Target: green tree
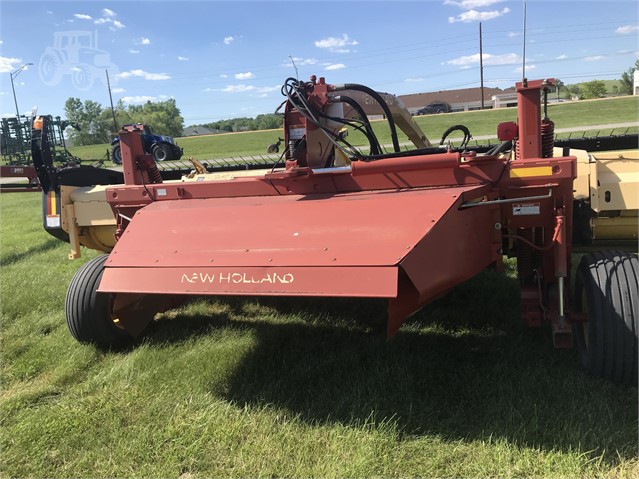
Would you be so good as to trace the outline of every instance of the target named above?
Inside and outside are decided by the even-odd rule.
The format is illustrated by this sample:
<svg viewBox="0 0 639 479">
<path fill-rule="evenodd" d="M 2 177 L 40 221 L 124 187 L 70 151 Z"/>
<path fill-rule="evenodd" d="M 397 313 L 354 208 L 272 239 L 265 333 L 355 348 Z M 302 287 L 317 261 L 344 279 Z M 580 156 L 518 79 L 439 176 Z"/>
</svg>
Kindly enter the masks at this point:
<svg viewBox="0 0 639 479">
<path fill-rule="evenodd" d="M 575 84 L 567 86 L 567 89 L 570 94 L 575 97 L 580 97 L 581 93 L 581 89 L 579 85 L 578 84 Z"/>
<path fill-rule="evenodd" d="M 183 131 L 184 121 L 174 99 L 158 102 L 148 102 L 143 105 L 126 105 L 120 100 L 114 109 L 116 120 L 114 126 L 113 113 L 110 108 L 104 108 L 98 103 L 91 100 L 82 101 L 78 98 L 68 98 L 65 104 L 65 112 L 67 120 L 78 124 L 80 131 L 69 131 L 69 137 L 75 145 L 86 145 L 110 142 L 124 124 L 142 123 L 151 127 L 153 131 L 159 134 L 176 137 L 181 136 Z"/>
<path fill-rule="evenodd" d="M 213 122 L 201 125 L 211 129 L 232 132 L 250 130 L 279 129 L 282 125 L 282 116 L 274 114 L 261 114 L 254 118 L 243 117 Z"/>
<path fill-rule="evenodd" d="M 113 113 L 110 108 L 106 108 L 101 112 L 102 119 L 109 129 L 111 139 L 118 135 L 123 125 L 135 123 L 123 101 L 121 99 L 114 108 L 115 116 L 115 126 L 114 124 Z"/>
<path fill-rule="evenodd" d="M 184 128 L 184 121 L 179 109 L 177 107 L 175 99 L 170 99 L 160 102 L 147 102 L 143 105 L 130 105 L 126 111 L 134 123 L 142 123 L 151 127 L 155 133 L 170 136 L 177 137 L 181 136 Z"/>
<path fill-rule="evenodd" d="M 64 106 L 66 118 L 69 122 L 77 124 L 80 130 L 69 129 L 68 134 L 70 139 L 74 145 L 85 145 L 105 143 L 111 139 L 109 133 L 110 129 L 108 124 L 105 120 L 101 104 L 91 100 L 86 100 L 83 102 L 78 98 L 67 98 Z"/>
<path fill-rule="evenodd" d="M 600 80 L 591 80 L 593 81 L 586 82 L 581 85 L 581 95 L 583 99 L 602 98 L 606 93 L 606 86 L 604 81 Z"/>
<path fill-rule="evenodd" d="M 635 66 L 630 68 L 625 72 L 621 75 L 621 79 L 619 81 L 621 86 L 619 90 L 621 94 L 630 95 L 634 95 L 634 73 L 639 67 L 639 60 L 636 59 Z"/>
<path fill-rule="evenodd" d="M 263 114 L 259 115 L 255 118 L 256 130 L 278 129 L 282 127 L 282 117 L 274 114 Z"/>
</svg>

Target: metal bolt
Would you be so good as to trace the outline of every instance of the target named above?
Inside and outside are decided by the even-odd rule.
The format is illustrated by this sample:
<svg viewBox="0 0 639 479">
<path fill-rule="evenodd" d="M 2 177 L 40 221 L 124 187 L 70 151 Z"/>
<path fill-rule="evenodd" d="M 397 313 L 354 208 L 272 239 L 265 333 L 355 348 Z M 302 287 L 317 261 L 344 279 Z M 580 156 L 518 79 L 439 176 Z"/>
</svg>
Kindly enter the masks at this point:
<svg viewBox="0 0 639 479">
<path fill-rule="evenodd" d="M 496 230 L 500 230 L 502 227 L 501 223 L 496 223 L 494 226 Z"/>
</svg>

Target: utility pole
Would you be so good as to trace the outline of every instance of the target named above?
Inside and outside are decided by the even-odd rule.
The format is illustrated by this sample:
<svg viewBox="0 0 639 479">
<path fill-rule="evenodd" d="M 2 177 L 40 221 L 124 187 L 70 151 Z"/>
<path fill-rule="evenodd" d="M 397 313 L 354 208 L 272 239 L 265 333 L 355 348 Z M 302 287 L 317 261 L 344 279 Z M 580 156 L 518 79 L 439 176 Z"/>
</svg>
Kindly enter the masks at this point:
<svg viewBox="0 0 639 479">
<path fill-rule="evenodd" d="M 114 134 L 118 134 L 118 127 L 117 123 L 116 116 L 113 104 L 112 95 L 109 78 L 108 71 L 108 69 L 105 69 L 107 82 L 108 90 L 109 91 L 110 103 L 113 118 L 114 126 Z"/>
<path fill-rule="evenodd" d="M 482 24 L 480 21 L 479 26 L 479 39 L 480 61 L 480 79 L 481 101 L 481 109 L 484 110 L 484 90 L 483 67 L 483 52 L 482 29 Z"/>
<path fill-rule="evenodd" d="M 25 64 L 24 64 L 13 72 L 10 73 L 10 76 L 12 89 L 14 100 L 16 111 L 16 117 L 19 122 L 19 112 L 16 94 L 15 91 L 14 83 L 14 79 L 19 75 L 22 70 L 29 66 L 33 65 L 33 63 L 27 63 Z"/>
</svg>

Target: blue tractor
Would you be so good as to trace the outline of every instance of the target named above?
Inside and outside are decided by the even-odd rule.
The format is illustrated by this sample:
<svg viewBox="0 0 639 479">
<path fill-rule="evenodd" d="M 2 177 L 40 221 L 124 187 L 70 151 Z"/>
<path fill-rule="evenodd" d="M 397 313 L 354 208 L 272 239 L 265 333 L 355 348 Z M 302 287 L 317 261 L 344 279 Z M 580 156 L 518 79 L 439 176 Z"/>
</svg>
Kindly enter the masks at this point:
<svg viewBox="0 0 639 479">
<path fill-rule="evenodd" d="M 137 129 L 143 129 L 142 139 L 144 144 L 144 151 L 152 155 L 155 161 L 179 160 L 183 154 L 183 149 L 178 146 L 174 141 L 172 137 L 153 134 L 149 126 L 141 124 L 123 125 L 123 130 L 130 131 Z M 119 136 L 114 138 L 111 144 L 112 148 L 111 157 L 114 164 L 121 164 L 122 161 Z"/>
</svg>

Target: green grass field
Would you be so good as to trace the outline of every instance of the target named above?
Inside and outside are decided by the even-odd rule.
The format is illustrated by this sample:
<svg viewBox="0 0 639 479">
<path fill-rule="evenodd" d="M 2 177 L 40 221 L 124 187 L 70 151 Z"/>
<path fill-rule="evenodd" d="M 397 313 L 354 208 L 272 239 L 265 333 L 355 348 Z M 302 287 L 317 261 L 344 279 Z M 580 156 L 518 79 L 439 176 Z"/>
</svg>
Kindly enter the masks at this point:
<svg viewBox="0 0 639 479">
<path fill-rule="evenodd" d="M 574 351 L 552 349 L 549 330 L 528 330 L 521 321 L 514 264 L 509 261 L 506 274 L 484 273 L 435 302 L 411 319 L 390 343 L 373 332 L 372 324 L 385 313 L 381 302 L 360 300 L 202 299 L 160 316 L 140 342 L 129 351 L 104 353 L 73 341 L 64 322 L 64 299 L 67 286 L 77 268 L 95 254 L 84 249 L 82 260 L 67 261 L 68 245 L 46 235 L 41 225 L 39 193 L 0 195 L 0 294 L 2 319 L 0 417 L 0 476 L 44 478 L 95 477 L 506 477 L 635 478 L 639 473 L 637 457 L 637 391 L 590 378 L 581 371 Z"/>
<path fill-rule="evenodd" d="M 639 121 L 639 97 L 626 97 L 570 102 L 549 105 L 548 114 L 558 128 L 611 124 Z M 184 148 L 184 157 L 192 156 L 200 160 L 207 159 L 265 154 L 268 145 L 277 141 L 283 135 L 280 130 L 233 133 L 199 137 L 178 138 L 178 144 Z M 506 109 L 475 111 L 414 117 L 417 122 L 432 142 L 438 142 L 443 132 L 452 125 L 459 124 L 466 125 L 474 136 L 496 135 L 496 125 L 502 121 L 516 121 L 517 117 L 516 107 Z M 85 159 L 102 159 L 109 148 L 108 144 L 70 148 L 71 153 Z M 386 121 L 374 121 L 374 129 L 382 144 L 390 144 L 391 140 Z M 356 145 L 364 145 L 364 137 L 355 133 L 351 133 L 348 140 Z M 612 133 L 610 129 L 602 129 L 599 134 L 604 135 Z M 616 129 L 614 134 L 623 134 L 627 129 Z M 633 126 L 628 132 L 636 133 L 639 129 Z M 585 136 L 597 134 L 597 131 L 591 131 Z M 567 137 L 569 134 L 560 134 L 559 137 Z M 409 141 L 403 135 L 401 141 Z M 579 132 L 572 136 L 582 136 Z"/>
</svg>

